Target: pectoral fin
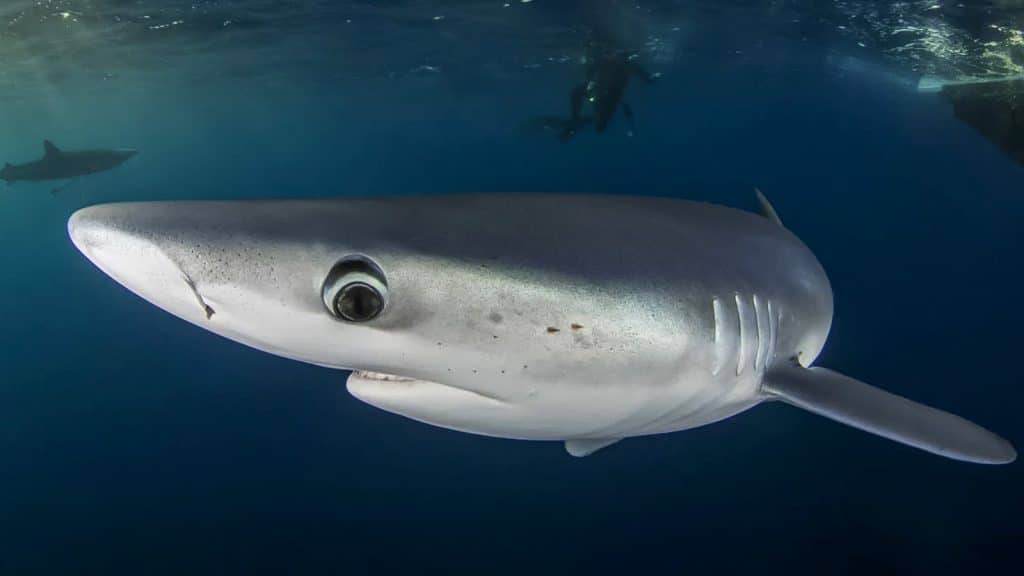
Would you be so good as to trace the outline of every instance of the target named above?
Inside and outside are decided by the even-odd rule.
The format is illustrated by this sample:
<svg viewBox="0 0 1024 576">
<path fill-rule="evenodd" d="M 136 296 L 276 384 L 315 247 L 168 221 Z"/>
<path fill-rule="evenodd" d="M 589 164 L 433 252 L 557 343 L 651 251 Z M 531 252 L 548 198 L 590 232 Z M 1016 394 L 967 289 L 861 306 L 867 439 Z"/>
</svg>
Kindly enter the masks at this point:
<svg viewBox="0 0 1024 576">
<path fill-rule="evenodd" d="M 611 445 L 622 439 L 618 438 L 605 438 L 603 439 L 573 439 L 565 441 L 565 448 L 568 453 L 575 457 L 585 457 L 601 449 Z"/>
<path fill-rule="evenodd" d="M 1016 460 L 1016 452 L 1008 441 L 993 433 L 958 416 L 920 404 L 827 369 L 818 367 L 806 368 L 793 364 L 774 367 L 766 376 L 762 386 L 765 392 L 788 403 L 828 418 L 871 433 L 948 458 L 984 464 L 1005 464 Z"/>
</svg>

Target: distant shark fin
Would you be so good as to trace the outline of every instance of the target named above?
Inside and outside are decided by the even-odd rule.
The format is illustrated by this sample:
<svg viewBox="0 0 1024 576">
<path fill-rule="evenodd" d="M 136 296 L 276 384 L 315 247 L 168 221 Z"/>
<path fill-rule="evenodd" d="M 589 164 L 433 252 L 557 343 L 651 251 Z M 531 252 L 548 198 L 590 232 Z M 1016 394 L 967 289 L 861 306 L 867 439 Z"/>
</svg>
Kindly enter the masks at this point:
<svg viewBox="0 0 1024 576">
<path fill-rule="evenodd" d="M 756 186 L 754 189 L 758 201 L 761 214 L 765 217 L 773 221 L 781 226 L 784 226 L 778 214 L 767 198 Z"/>
<path fill-rule="evenodd" d="M 571 439 L 565 441 L 565 448 L 568 453 L 575 457 L 585 457 L 601 449 L 611 445 L 622 439 L 618 438 L 605 438 L 603 439 Z"/>
<path fill-rule="evenodd" d="M 772 397 L 841 423 L 923 450 L 952 459 L 985 464 L 1005 464 L 1016 460 L 1016 452 L 1008 441 L 993 433 L 958 416 L 920 404 L 827 369 L 818 367 L 805 368 L 795 363 L 772 367 L 765 376 L 761 390 Z"/>
<path fill-rule="evenodd" d="M 60 149 L 49 140 L 44 140 L 43 144 L 44 148 L 45 156 L 49 157 L 61 154 Z"/>
</svg>

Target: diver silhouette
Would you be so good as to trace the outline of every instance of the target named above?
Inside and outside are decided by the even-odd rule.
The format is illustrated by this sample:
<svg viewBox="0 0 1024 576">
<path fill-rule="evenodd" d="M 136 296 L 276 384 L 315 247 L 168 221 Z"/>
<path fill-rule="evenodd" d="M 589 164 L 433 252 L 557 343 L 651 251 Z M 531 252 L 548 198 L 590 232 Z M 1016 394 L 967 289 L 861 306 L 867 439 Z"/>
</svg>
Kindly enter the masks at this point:
<svg viewBox="0 0 1024 576">
<path fill-rule="evenodd" d="M 631 78 L 638 77 L 650 85 L 656 77 L 645 70 L 637 61 L 636 56 L 602 39 L 594 39 L 588 45 L 587 54 L 584 61 L 586 74 L 585 81 L 573 88 L 570 98 L 570 121 L 582 121 L 584 108 L 588 103 L 592 110 L 595 130 L 600 133 L 605 130 L 617 110 L 621 108 L 631 133 L 634 129 L 633 109 L 624 99 L 625 92 Z"/>
<path fill-rule="evenodd" d="M 650 73 L 637 62 L 637 55 L 620 47 L 606 36 L 596 35 L 588 41 L 583 59 L 584 71 L 584 80 L 572 88 L 569 95 L 569 118 L 547 117 L 540 119 L 545 127 L 557 131 L 559 139 L 564 142 L 570 140 L 584 128 L 592 124 L 597 132 L 604 132 L 617 111 L 620 107 L 627 124 L 628 135 L 632 136 L 635 129 L 633 109 L 624 99 L 625 92 L 631 78 L 638 77 L 649 85 L 660 75 Z"/>
</svg>

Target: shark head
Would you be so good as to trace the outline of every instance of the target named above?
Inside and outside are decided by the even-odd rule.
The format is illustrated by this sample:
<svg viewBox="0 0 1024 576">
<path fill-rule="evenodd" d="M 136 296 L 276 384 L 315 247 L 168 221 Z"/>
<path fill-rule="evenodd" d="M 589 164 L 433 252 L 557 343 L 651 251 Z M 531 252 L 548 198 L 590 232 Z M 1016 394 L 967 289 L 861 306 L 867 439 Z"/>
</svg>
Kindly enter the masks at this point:
<svg viewBox="0 0 1024 576">
<path fill-rule="evenodd" d="M 0 179 L 1 179 L 9 183 L 13 182 L 14 178 L 12 173 L 13 167 L 10 163 L 5 163 L 2 169 L 0 169 Z"/>
<path fill-rule="evenodd" d="M 103 152 L 101 160 L 98 165 L 105 169 L 116 167 L 139 154 L 138 149 L 125 149 L 114 149 Z"/>
<path fill-rule="evenodd" d="M 249 202 L 156 202 L 101 205 L 78 210 L 68 222 L 70 237 L 78 249 L 106 274 L 149 302 L 193 324 L 268 353 L 327 367 L 352 370 L 347 387 L 354 396 L 381 408 L 446 428 L 504 437 L 563 439 L 629 425 L 629 416 L 644 406 L 661 414 L 672 383 L 686 376 L 684 357 L 711 312 L 710 301 L 690 307 L 684 297 L 658 289 L 664 256 L 652 247 L 632 248 L 618 238 L 636 232 L 613 205 L 605 208 L 607 221 L 580 219 L 593 230 L 565 231 L 565 219 L 548 200 L 529 200 L 521 206 L 483 197 L 432 197 Z M 522 235 L 525 226 L 538 230 L 536 237 Z M 588 390 L 587 401 L 580 401 L 579 390 Z"/>
<path fill-rule="evenodd" d="M 103 149 L 49 153 L 46 158 L 55 160 L 58 165 L 69 166 L 85 174 L 112 169 L 120 165 L 139 154 L 137 149 Z"/>
</svg>

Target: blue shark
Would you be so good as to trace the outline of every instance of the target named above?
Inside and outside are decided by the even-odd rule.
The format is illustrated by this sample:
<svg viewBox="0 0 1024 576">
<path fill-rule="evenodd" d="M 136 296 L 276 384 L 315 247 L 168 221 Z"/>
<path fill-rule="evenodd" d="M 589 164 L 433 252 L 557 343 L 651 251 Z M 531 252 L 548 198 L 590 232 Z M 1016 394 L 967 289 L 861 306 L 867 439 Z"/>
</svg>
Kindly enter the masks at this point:
<svg viewBox="0 0 1024 576">
<path fill-rule="evenodd" d="M 833 293 L 826 273 L 809 248 L 785 226 L 761 194 L 762 215 L 705 203 L 655 197 L 539 194 L 492 194 L 262 201 L 144 202 L 97 205 L 77 211 L 67 223 L 72 243 L 102 271 L 145 300 L 197 326 L 264 352 L 348 372 L 347 391 L 370 405 L 432 425 L 493 437 L 562 441 L 570 454 L 582 457 L 622 439 L 687 430 L 732 417 L 765 402 L 780 401 L 906 445 L 957 460 L 992 464 L 1012 462 L 1017 456 L 1010 442 L 963 418 L 915 402 L 814 364 L 827 341 L 833 318 Z"/>
<path fill-rule="evenodd" d="M 18 165 L 6 163 L 0 171 L 0 178 L 11 184 L 18 181 L 39 181 L 69 179 L 104 171 L 115 168 L 136 155 L 139 151 L 132 149 L 101 149 L 70 151 L 62 151 L 47 139 L 44 143 L 44 157 L 38 160 Z"/>
</svg>

